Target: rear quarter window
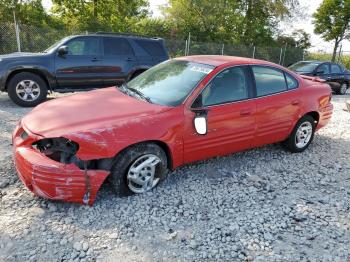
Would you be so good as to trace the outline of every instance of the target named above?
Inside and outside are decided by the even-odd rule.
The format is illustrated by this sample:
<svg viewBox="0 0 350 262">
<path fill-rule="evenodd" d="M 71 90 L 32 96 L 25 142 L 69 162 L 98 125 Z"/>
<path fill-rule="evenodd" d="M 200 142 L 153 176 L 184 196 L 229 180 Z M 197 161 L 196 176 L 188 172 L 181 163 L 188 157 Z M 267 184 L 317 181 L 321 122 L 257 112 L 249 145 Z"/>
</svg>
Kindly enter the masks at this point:
<svg viewBox="0 0 350 262">
<path fill-rule="evenodd" d="M 141 40 L 134 40 L 139 47 L 140 47 L 151 56 L 165 56 L 167 55 L 162 44 L 158 41 L 144 40 L 139 39 Z"/>
<path fill-rule="evenodd" d="M 293 77 L 287 73 L 285 73 L 286 80 L 289 91 L 290 89 L 294 89 L 298 88 L 298 81 Z"/>
</svg>

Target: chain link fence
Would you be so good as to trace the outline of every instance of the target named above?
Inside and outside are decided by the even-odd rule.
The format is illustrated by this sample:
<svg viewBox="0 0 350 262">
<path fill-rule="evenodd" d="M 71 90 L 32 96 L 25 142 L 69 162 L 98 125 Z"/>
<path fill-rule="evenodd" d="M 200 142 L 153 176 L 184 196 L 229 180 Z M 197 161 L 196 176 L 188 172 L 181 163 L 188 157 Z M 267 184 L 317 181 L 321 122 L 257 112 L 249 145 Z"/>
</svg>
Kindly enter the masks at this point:
<svg viewBox="0 0 350 262">
<path fill-rule="evenodd" d="M 276 47 L 245 46 L 237 45 L 231 45 L 219 43 L 201 42 L 194 42 L 189 40 L 165 39 L 165 42 L 170 56 L 173 57 L 188 55 L 199 55 L 203 54 L 212 55 L 225 55 L 247 57 L 270 61 L 276 63 L 287 66 L 298 61 L 303 60 L 304 51 L 302 49 L 285 47 L 280 48 Z M 41 52 L 59 40 L 69 35 L 76 34 L 85 34 L 86 32 L 77 31 L 72 29 L 56 29 L 48 27 L 44 28 L 41 28 L 29 25 L 19 25 L 17 33 L 19 37 L 16 37 L 16 25 L 9 23 L 2 23 L 0 26 L 0 55 L 19 51 L 26 52 Z"/>
</svg>

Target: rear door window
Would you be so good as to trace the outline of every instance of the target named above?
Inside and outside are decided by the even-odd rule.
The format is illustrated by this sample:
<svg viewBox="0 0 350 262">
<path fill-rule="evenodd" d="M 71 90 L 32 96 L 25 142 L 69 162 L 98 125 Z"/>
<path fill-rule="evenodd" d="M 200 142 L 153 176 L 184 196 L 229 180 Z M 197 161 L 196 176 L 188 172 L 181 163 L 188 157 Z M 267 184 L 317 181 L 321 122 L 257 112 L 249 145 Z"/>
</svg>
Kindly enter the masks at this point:
<svg viewBox="0 0 350 262">
<path fill-rule="evenodd" d="M 339 65 L 335 64 L 331 64 L 331 73 L 334 74 L 340 74 L 342 71 Z"/>
<path fill-rule="evenodd" d="M 140 40 L 134 40 L 137 44 L 139 46 L 147 53 L 151 56 L 165 56 L 167 55 L 162 44 L 158 41 L 154 41 L 148 40 L 138 39 Z"/>
<path fill-rule="evenodd" d="M 287 90 L 287 83 L 284 74 L 281 70 L 269 67 L 263 66 L 252 66 L 252 70 L 254 75 L 256 87 L 257 96 L 259 97 L 277 93 L 282 92 Z"/>
<path fill-rule="evenodd" d="M 128 41 L 128 40 L 122 38 L 116 37 L 105 37 L 103 42 L 104 54 L 105 56 L 114 55 L 120 56 L 121 55 L 129 56 L 133 56 L 134 52 L 131 46 Z"/>
</svg>

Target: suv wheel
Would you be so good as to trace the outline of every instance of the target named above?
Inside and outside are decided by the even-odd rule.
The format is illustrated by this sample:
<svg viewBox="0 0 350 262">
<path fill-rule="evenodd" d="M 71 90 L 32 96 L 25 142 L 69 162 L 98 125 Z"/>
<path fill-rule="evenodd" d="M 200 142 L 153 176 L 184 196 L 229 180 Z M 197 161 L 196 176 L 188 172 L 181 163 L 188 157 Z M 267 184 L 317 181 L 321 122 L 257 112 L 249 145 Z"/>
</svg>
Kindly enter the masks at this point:
<svg viewBox="0 0 350 262">
<path fill-rule="evenodd" d="M 115 157 L 109 177 L 109 181 L 113 189 L 118 196 L 126 196 L 134 194 L 140 194 L 149 191 L 158 185 L 161 181 L 165 179 L 167 175 L 167 157 L 165 153 L 158 145 L 151 143 L 143 143 L 130 147 L 122 152 Z"/>
<path fill-rule="evenodd" d="M 9 82 L 7 89 L 8 94 L 12 101 L 18 105 L 24 107 L 33 107 L 37 105 L 46 100 L 47 94 L 47 85 L 45 81 L 39 76 L 35 74 L 28 72 L 24 72 L 16 74 Z"/>
<path fill-rule="evenodd" d="M 341 84 L 340 88 L 339 88 L 337 93 L 341 95 L 345 95 L 347 91 L 348 87 L 348 84 L 345 82 Z"/>
<path fill-rule="evenodd" d="M 314 118 L 308 115 L 306 115 L 300 119 L 294 128 L 291 134 L 288 139 L 284 142 L 285 147 L 290 151 L 294 153 L 297 153 L 302 152 L 308 148 L 314 137 L 316 126 Z"/>
</svg>

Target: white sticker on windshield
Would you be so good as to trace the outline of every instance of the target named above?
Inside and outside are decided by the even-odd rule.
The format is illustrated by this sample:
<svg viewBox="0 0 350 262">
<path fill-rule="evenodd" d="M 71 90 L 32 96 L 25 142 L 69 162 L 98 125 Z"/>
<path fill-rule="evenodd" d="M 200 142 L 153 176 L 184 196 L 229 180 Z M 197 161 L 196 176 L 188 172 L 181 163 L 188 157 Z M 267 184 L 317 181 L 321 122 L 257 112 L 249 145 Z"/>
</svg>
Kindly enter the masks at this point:
<svg viewBox="0 0 350 262">
<path fill-rule="evenodd" d="M 189 69 L 192 71 L 198 72 L 206 74 L 209 74 L 213 69 L 205 67 L 197 66 L 193 66 Z"/>
</svg>

